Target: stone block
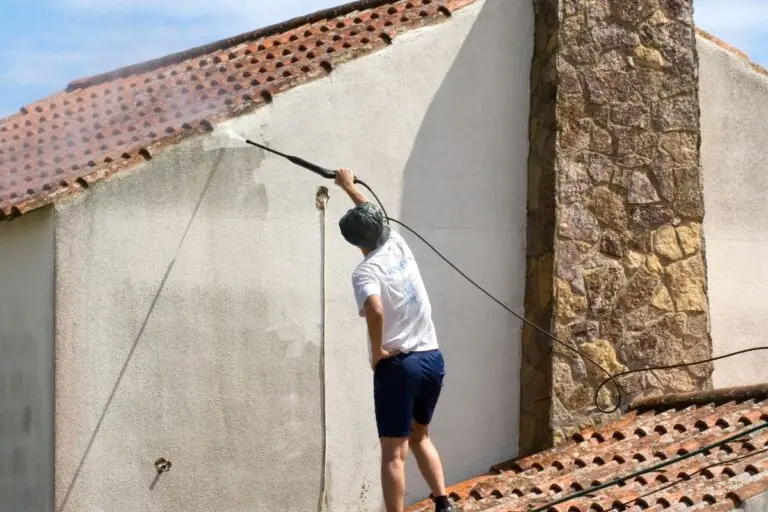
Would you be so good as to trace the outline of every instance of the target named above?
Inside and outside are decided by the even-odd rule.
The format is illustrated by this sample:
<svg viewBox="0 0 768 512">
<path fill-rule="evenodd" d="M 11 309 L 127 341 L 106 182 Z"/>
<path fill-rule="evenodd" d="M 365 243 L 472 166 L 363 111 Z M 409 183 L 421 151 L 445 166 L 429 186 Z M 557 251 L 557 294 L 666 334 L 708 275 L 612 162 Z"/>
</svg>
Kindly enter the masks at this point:
<svg viewBox="0 0 768 512">
<path fill-rule="evenodd" d="M 662 226 L 672 222 L 675 217 L 674 210 L 668 206 L 662 205 L 643 205 L 631 207 L 629 212 L 630 222 L 630 226 L 635 229 L 650 229 Z"/>
<path fill-rule="evenodd" d="M 659 275 L 651 272 L 644 268 L 640 268 L 634 275 L 622 292 L 620 302 L 626 311 L 631 311 L 651 302 L 654 292 L 662 281 Z"/>
<path fill-rule="evenodd" d="M 659 201 L 658 193 L 646 174 L 641 171 L 634 171 L 630 176 L 627 199 L 629 204 L 643 204 L 654 203 Z"/>
<path fill-rule="evenodd" d="M 625 275 L 622 267 L 618 265 L 607 265 L 585 273 L 584 278 L 588 301 L 589 310 L 594 314 L 599 315 L 606 313 L 611 310 L 614 306 L 620 290 L 622 289 L 626 281 Z"/>
<path fill-rule="evenodd" d="M 671 297 L 665 285 L 660 285 L 654 294 L 651 303 L 652 306 L 661 311 L 668 312 L 674 311 L 674 306 Z"/>
<path fill-rule="evenodd" d="M 559 175 L 560 199 L 563 203 L 569 203 L 582 200 L 592 187 L 592 183 L 585 167 L 581 164 L 575 161 L 564 161 L 560 166 L 560 171 Z"/>
<path fill-rule="evenodd" d="M 656 151 L 651 163 L 651 170 L 656 179 L 658 186 L 658 190 L 662 198 L 669 202 L 673 202 L 675 194 L 674 167 L 675 164 L 671 156 L 665 153 Z"/>
<path fill-rule="evenodd" d="M 654 12 L 659 10 L 658 0 L 619 0 L 611 3 L 613 15 L 620 20 L 631 25 L 637 25 L 639 22 L 648 17 Z"/>
<path fill-rule="evenodd" d="M 617 230 L 622 230 L 626 228 L 627 224 L 627 212 L 623 201 L 621 197 L 607 187 L 597 187 L 593 194 L 590 203 L 591 210 L 594 212 L 597 219 Z"/>
<path fill-rule="evenodd" d="M 603 23 L 596 26 L 592 31 L 592 38 L 596 44 L 600 52 L 604 52 L 613 49 L 618 49 L 627 50 L 636 46 L 639 42 L 639 38 L 638 34 L 634 33 L 619 25 Z"/>
<path fill-rule="evenodd" d="M 574 240 L 586 242 L 595 243 L 600 239 L 601 230 L 597 219 L 591 211 L 581 203 L 574 203 L 576 204 L 567 205 L 562 208 L 561 220 L 559 226 L 559 232 L 561 236 Z"/>
<path fill-rule="evenodd" d="M 636 64 L 654 69 L 663 69 L 666 63 L 660 52 L 654 48 L 650 48 L 639 44 L 634 51 L 634 60 Z"/>
<path fill-rule="evenodd" d="M 610 182 L 613 175 L 617 168 L 616 165 L 610 157 L 599 153 L 585 153 L 583 157 L 590 177 L 599 184 L 606 184 Z"/>
<path fill-rule="evenodd" d="M 707 312 L 708 306 L 705 284 L 705 270 L 703 260 L 699 255 L 669 265 L 665 270 L 665 277 L 669 291 L 677 311 L 686 312 Z"/>
<path fill-rule="evenodd" d="M 665 225 L 653 234 L 653 243 L 656 254 L 662 257 L 666 260 L 673 261 L 679 260 L 683 257 L 683 253 L 678 242 L 676 229 L 669 225 Z"/>
<path fill-rule="evenodd" d="M 684 95 L 667 99 L 663 99 L 656 103 L 653 119 L 654 121 L 653 125 L 656 130 L 663 131 L 682 130 L 697 131 L 699 127 L 699 112 L 697 98 L 692 95 Z"/>
<path fill-rule="evenodd" d="M 646 261 L 646 267 L 649 271 L 653 272 L 658 273 L 662 272 L 663 268 L 659 259 L 656 255 L 649 255 Z"/>
<path fill-rule="evenodd" d="M 693 6 L 691 0 L 660 0 L 660 6 L 666 18 L 683 22 L 691 25 L 693 17 Z"/>
<path fill-rule="evenodd" d="M 691 133 L 677 132 L 672 132 L 659 135 L 659 146 L 673 159 L 675 163 L 688 166 L 696 165 L 697 161 L 697 149 L 698 145 L 697 136 Z"/>
<path fill-rule="evenodd" d="M 674 203 L 676 211 L 681 215 L 702 222 L 704 214 L 703 191 L 702 185 L 700 179 L 699 169 L 694 167 L 684 167 L 675 170 L 675 180 L 677 184 Z"/>
<path fill-rule="evenodd" d="M 624 253 L 621 240 L 618 234 L 611 230 L 607 230 L 603 235 L 600 246 L 600 250 L 602 253 L 615 258 L 621 258 Z"/>
</svg>

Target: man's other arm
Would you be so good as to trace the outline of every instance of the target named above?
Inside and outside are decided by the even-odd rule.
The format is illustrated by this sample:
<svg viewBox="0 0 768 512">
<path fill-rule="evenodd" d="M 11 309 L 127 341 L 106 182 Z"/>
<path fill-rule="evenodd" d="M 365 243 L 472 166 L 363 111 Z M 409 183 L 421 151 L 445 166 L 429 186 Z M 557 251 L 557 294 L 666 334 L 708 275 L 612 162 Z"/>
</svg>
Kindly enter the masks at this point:
<svg viewBox="0 0 768 512">
<path fill-rule="evenodd" d="M 380 361 L 389 357 L 390 355 L 383 347 L 384 310 L 381 299 L 378 295 L 371 295 L 366 299 L 364 307 L 364 312 L 367 324 L 369 336 L 371 341 L 372 367 L 374 370 Z"/>
</svg>

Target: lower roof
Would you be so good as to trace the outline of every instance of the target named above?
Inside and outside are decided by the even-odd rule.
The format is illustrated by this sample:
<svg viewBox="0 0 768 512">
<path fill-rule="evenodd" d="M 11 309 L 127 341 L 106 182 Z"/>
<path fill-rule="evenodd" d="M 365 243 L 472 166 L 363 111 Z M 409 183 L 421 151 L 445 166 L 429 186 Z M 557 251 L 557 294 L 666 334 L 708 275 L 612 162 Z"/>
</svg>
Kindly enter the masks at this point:
<svg viewBox="0 0 768 512">
<path fill-rule="evenodd" d="M 735 510 L 749 499 L 768 491 L 768 385 L 762 385 L 648 399 L 635 402 L 625 416 L 608 424 L 576 433 L 571 441 L 553 449 L 496 466 L 488 473 L 447 489 L 462 512 L 513 512 L 538 510 L 550 512 L 596 512 L 612 510 L 679 510 L 724 511 Z M 408 512 L 426 512 L 434 509 L 432 502 L 428 500 L 408 508 Z M 607 484 L 605 488 L 586 493 L 590 488 Z"/>
</svg>

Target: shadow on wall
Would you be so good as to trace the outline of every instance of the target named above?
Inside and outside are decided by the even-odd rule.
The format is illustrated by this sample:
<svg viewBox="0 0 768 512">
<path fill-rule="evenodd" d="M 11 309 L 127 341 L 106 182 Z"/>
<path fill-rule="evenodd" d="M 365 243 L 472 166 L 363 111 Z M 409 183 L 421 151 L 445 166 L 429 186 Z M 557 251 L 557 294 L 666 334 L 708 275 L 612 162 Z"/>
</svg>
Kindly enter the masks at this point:
<svg viewBox="0 0 768 512">
<path fill-rule="evenodd" d="M 522 312 L 525 283 L 525 228 L 528 139 L 530 65 L 533 48 L 533 15 L 531 2 L 487 1 L 428 109 L 416 139 L 404 172 L 402 220 L 417 230 L 476 281 L 515 310 Z M 449 373 L 431 432 L 443 459 L 448 485 L 486 471 L 491 465 L 516 455 L 519 415 L 520 323 L 451 270 L 414 237 L 402 230 L 418 257 L 432 303 L 435 323 Z M 408 463 L 408 503 L 430 494 L 419 475 L 415 460 Z"/>
</svg>

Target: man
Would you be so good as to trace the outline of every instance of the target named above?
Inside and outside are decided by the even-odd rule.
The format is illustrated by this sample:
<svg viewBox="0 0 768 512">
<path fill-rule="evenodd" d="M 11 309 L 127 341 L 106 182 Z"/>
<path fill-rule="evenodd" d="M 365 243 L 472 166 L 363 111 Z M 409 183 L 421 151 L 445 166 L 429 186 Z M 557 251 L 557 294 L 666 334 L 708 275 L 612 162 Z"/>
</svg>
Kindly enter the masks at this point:
<svg viewBox="0 0 768 512">
<path fill-rule="evenodd" d="M 445 369 L 431 316 L 431 306 L 417 264 L 407 244 L 399 234 L 392 232 L 380 208 L 369 201 L 354 184 L 354 174 L 342 168 L 336 175 L 336 184 L 348 194 L 356 206 L 345 214 L 339 223 L 344 239 L 362 251 L 364 259 L 353 272 L 352 281 L 359 314 L 366 318 L 370 343 L 370 359 L 374 374 L 374 397 L 376 421 L 381 447 L 381 479 L 387 512 L 403 512 L 405 488 L 405 462 L 409 448 L 413 451 L 420 470 L 434 497 L 437 512 L 458 512 L 446 496 L 442 466 L 438 453 L 429 437 L 428 430 L 442 387 Z"/>
</svg>

